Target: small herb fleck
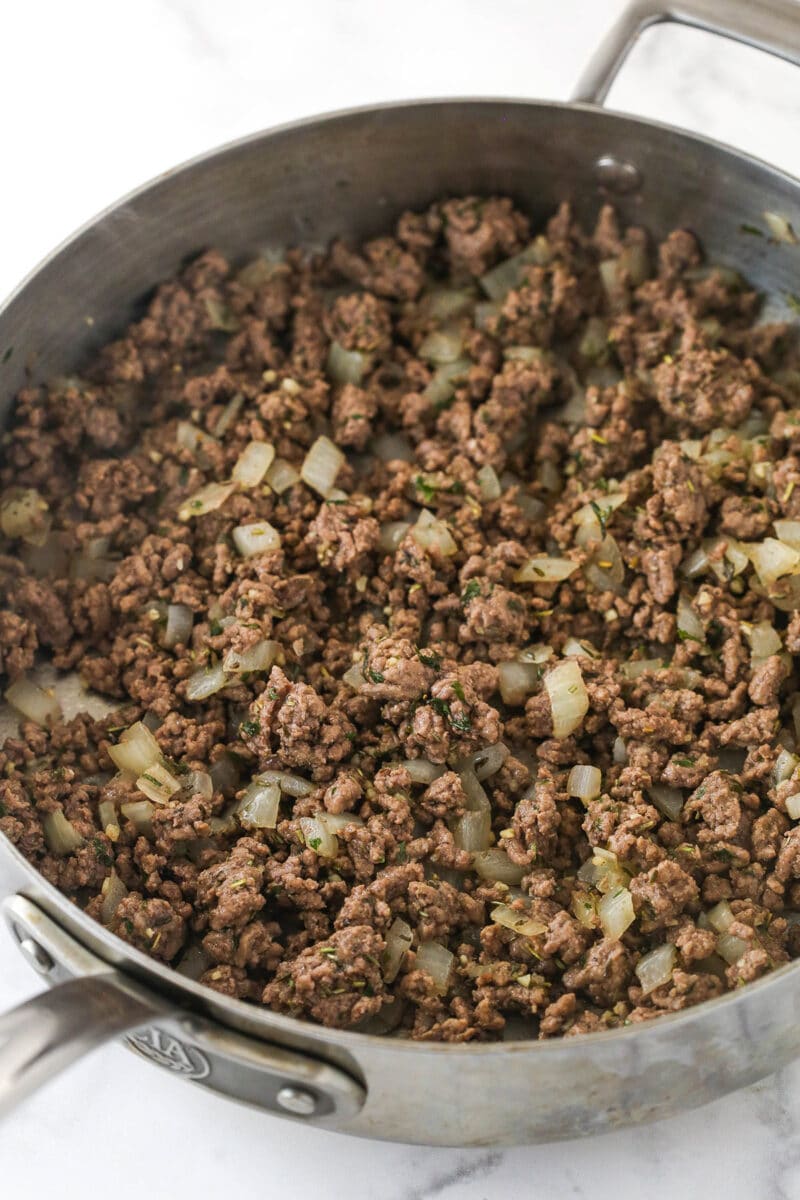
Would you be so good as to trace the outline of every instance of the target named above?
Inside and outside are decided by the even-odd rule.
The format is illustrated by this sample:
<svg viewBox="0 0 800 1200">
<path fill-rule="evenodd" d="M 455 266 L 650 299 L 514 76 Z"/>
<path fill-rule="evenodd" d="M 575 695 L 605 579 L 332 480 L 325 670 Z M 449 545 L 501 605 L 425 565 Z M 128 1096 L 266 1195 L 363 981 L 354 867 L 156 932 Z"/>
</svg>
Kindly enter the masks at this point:
<svg viewBox="0 0 800 1200">
<path fill-rule="evenodd" d="M 461 595 L 461 604 L 464 606 L 481 593 L 481 587 L 480 582 L 476 579 L 471 579 L 466 585 Z"/>
<path fill-rule="evenodd" d="M 740 226 L 740 231 L 746 234 L 763 238 L 765 235 L 761 229 L 754 225 L 747 223 L 742 223 Z"/>
<path fill-rule="evenodd" d="M 257 735 L 260 729 L 259 722 L 252 720 L 246 720 L 240 724 L 240 730 L 243 735 L 249 737 L 253 737 Z"/>
</svg>

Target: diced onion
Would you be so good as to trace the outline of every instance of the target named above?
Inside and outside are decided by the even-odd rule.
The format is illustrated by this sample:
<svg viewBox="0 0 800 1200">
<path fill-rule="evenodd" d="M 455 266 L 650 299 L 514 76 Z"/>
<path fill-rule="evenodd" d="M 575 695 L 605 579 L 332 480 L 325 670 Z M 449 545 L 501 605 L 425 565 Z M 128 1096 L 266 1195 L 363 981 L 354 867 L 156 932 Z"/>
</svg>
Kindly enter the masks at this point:
<svg viewBox="0 0 800 1200">
<path fill-rule="evenodd" d="M 239 392 L 228 402 L 213 428 L 213 433 L 216 438 L 223 438 L 226 433 L 238 416 L 244 402 L 244 396 Z"/>
<path fill-rule="evenodd" d="M 280 643 L 272 640 L 264 639 L 241 651 L 229 650 L 223 660 L 223 669 L 234 674 L 243 674 L 251 672 L 263 672 L 269 670 L 275 662 L 281 651 Z"/>
<path fill-rule="evenodd" d="M 365 355 L 359 351 L 348 351 L 339 342 L 334 340 L 330 346 L 327 359 L 326 370 L 329 377 L 335 384 L 359 384 L 364 376 L 366 365 Z"/>
<path fill-rule="evenodd" d="M 642 986 L 643 995 L 646 995 L 671 980 L 677 955 L 675 946 L 668 943 L 651 950 L 641 957 L 635 966 L 634 970 Z"/>
<path fill-rule="evenodd" d="M 499 904 L 492 910 L 491 921 L 511 930 L 518 935 L 531 937 L 546 932 L 547 926 L 508 905 Z"/>
<path fill-rule="evenodd" d="M 319 814 L 314 817 L 303 817 L 298 821 L 306 846 L 319 856 L 327 858 L 335 858 L 338 853 L 338 842 L 336 836 L 329 831 L 319 818 Z"/>
<path fill-rule="evenodd" d="M 785 805 L 787 813 L 792 820 L 797 820 L 800 816 L 800 793 L 795 793 L 785 799 Z"/>
<path fill-rule="evenodd" d="M 251 557 L 258 554 L 267 553 L 280 548 L 281 542 L 280 533 L 265 520 L 235 527 L 232 532 L 232 537 L 237 550 L 244 557 Z"/>
<path fill-rule="evenodd" d="M 268 770 L 261 773 L 256 777 L 259 781 L 270 784 L 277 784 L 283 793 L 296 797 L 301 797 L 309 795 L 315 790 L 314 784 L 302 777 L 286 772 L 274 770 Z"/>
<path fill-rule="evenodd" d="M 111 800 L 106 799 L 99 802 L 98 807 L 98 818 L 100 825 L 104 832 L 110 827 L 115 827 L 118 823 L 116 807 L 115 803 Z"/>
<path fill-rule="evenodd" d="M 736 936 L 729 933 L 723 933 L 717 938 L 716 951 L 730 966 L 739 961 L 748 949 L 748 943 Z"/>
<path fill-rule="evenodd" d="M 277 823 L 281 792 L 277 784 L 270 784 L 254 781 L 246 789 L 237 806 L 237 813 L 240 823 L 247 828 L 261 828 L 274 829 Z"/>
<path fill-rule="evenodd" d="M 481 782 L 492 776 L 498 772 L 509 755 L 508 747 L 503 742 L 499 742 L 475 752 L 471 758 L 472 766 L 477 779 Z"/>
<path fill-rule="evenodd" d="M 364 823 L 361 817 L 351 812 L 336 813 L 336 814 L 323 811 L 315 814 L 317 818 L 331 834 L 335 834 L 345 829 L 349 826 L 362 827 Z"/>
<path fill-rule="evenodd" d="M 478 471 L 476 477 L 481 494 L 484 500 L 489 501 L 493 501 L 499 498 L 502 493 L 501 485 L 497 475 L 493 467 L 487 464 Z"/>
<path fill-rule="evenodd" d="M 445 946 L 433 941 L 421 942 L 417 951 L 414 965 L 415 969 L 424 971 L 432 978 L 435 989 L 440 995 L 447 992 L 455 961 L 454 956 Z"/>
<path fill-rule="evenodd" d="M 418 352 L 419 357 L 437 366 L 448 365 L 459 360 L 462 350 L 462 336 L 457 330 L 443 330 L 432 331 L 425 337 L 419 347 Z"/>
<path fill-rule="evenodd" d="M 428 401 L 436 408 L 444 406 L 454 394 L 457 383 L 467 374 L 472 364 L 469 359 L 459 359 L 454 362 L 439 366 L 434 373 L 423 394 Z"/>
<path fill-rule="evenodd" d="M 463 289 L 456 289 L 436 288 L 425 294 L 419 302 L 419 307 L 424 314 L 435 320 L 443 321 L 453 317 L 462 315 L 470 310 L 474 306 L 475 296 L 471 291 Z"/>
<path fill-rule="evenodd" d="M 601 657 L 599 650 L 587 639 L 578 639 L 570 636 L 566 641 L 563 647 L 562 652 L 563 657 L 588 657 L 594 659 Z"/>
<path fill-rule="evenodd" d="M 517 571 L 514 576 L 515 582 L 529 582 L 538 583 L 561 582 L 573 574 L 578 569 L 578 564 L 569 559 L 542 555 L 528 559 Z"/>
<path fill-rule="evenodd" d="M 600 796 L 602 789 L 602 773 L 599 768 L 588 765 L 577 765 L 572 767 L 568 779 L 567 788 L 569 795 L 577 798 L 586 803 Z"/>
<path fill-rule="evenodd" d="M 523 705 L 528 697 L 536 690 L 541 675 L 541 671 L 536 663 L 508 661 L 498 663 L 499 690 L 503 701 L 506 705 L 513 706 Z"/>
<path fill-rule="evenodd" d="M 783 648 L 781 637 L 769 621 L 761 621 L 751 627 L 742 622 L 742 627 L 749 642 L 753 659 L 762 659 L 780 653 Z"/>
<path fill-rule="evenodd" d="M 603 535 L 598 514 L 598 509 L 606 524 L 614 512 L 626 502 L 627 497 L 624 493 L 616 492 L 603 495 L 594 505 L 588 503 L 577 509 L 572 518 L 573 522 L 580 527 L 588 527 L 592 532 L 594 539 L 599 541 Z"/>
<path fill-rule="evenodd" d="M 391 553 L 395 552 L 411 528 L 411 523 L 407 521 L 387 522 L 381 526 L 378 545 L 383 552 Z"/>
<path fill-rule="evenodd" d="M 800 521 L 785 519 L 778 519 L 773 522 L 775 531 L 778 539 L 784 544 L 789 546 L 794 549 L 800 550 Z"/>
<path fill-rule="evenodd" d="M 591 584 L 600 591 L 614 591 L 620 593 L 625 574 L 625 569 L 620 550 L 616 541 L 611 535 L 606 535 L 593 551 L 592 556 L 584 568 L 584 574 Z"/>
<path fill-rule="evenodd" d="M 795 573 L 800 565 L 800 551 L 773 538 L 766 538 L 760 543 L 742 543 L 762 583 L 768 586 L 782 576 Z"/>
<path fill-rule="evenodd" d="M 612 751 L 613 762 L 618 765 L 623 765 L 627 763 L 628 756 L 625 742 L 622 737 L 617 736 L 614 741 Z"/>
<path fill-rule="evenodd" d="M 204 771 L 195 771 L 193 770 L 183 777 L 181 783 L 181 791 L 185 794 L 189 796 L 199 795 L 208 800 L 212 798 L 214 790 L 214 785 L 210 774 Z"/>
<path fill-rule="evenodd" d="M 453 836 L 455 844 L 458 848 L 468 851 L 483 851 L 489 849 L 491 837 L 491 814 L 489 809 L 477 811 L 468 811 L 454 821 L 453 826 Z"/>
<path fill-rule="evenodd" d="M 786 244 L 797 244 L 798 239 L 789 220 L 783 215 L 770 211 L 764 211 L 763 216 L 771 236 L 775 241 Z"/>
<path fill-rule="evenodd" d="M 250 441 L 239 456 L 232 470 L 232 478 L 241 486 L 245 488 L 254 488 L 263 481 L 275 458 L 275 448 L 271 443 L 259 441 Z"/>
<path fill-rule="evenodd" d="M 629 881 L 629 876 L 619 863 L 618 859 L 615 853 L 600 847 L 595 847 L 591 858 L 584 862 L 577 874 L 581 882 L 588 883 L 605 893 L 611 892 L 621 887 L 626 887 Z"/>
<path fill-rule="evenodd" d="M 699 618 L 692 607 L 690 599 L 682 592 L 678 599 L 677 610 L 677 627 L 679 636 L 684 640 L 689 640 L 699 642 L 705 642 L 705 630 Z"/>
<path fill-rule="evenodd" d="M 153 763 L 136 780 L 136 788 L 155 803 L 165 803 L 180 789 L 181 785 L 162 763 Z"/>
<path fill-rule="evenodd" d="M 234 491 L 236 486 L 234 482 L 222 483 L 213 482 L 207 485 L 183 502 L 178 511 L 178 519 L 185 522 L 192 518 L 204 515 L 221 507 Z"/>
<path fill-rule="evenodd" d="M 228 754 L 223 754 L 210 768 L 209 772 L 213 786 L 213 791 L 228 795 L 236 790 L 239 784 L 239 770 L 236 760 Z"/>
<path fill-rule="evenodd" d="M 46 815 L 42 820 L 42 825 L 45 841 L 50 851 L 59 856 L 67 856 L 84 845 L 85 840 L 66 817 L 63 811 L 59 809 Z"/>
<path fill-rule="evenodd" d="M 540 643 L 525 648 L 519 651 L 517 655 L 517 661 L 525 663 L 529 663 L 542 664 L 552 659 L 554 655 L 553 647 L 547 644 Z"/>
<path fill-rule="evenodd" d="M 357 691 L 366 685 L 367 681 L 361 669 L 358 665 L 355 664 L 342 674 L 342 681 L 352 688 Z"/>
<path fill-rule="evenodd" d="M 480 283 L 488 297 L 494 301 L 502 300 L 512 290 L 519 286 L 524 278 L 526 268 L 531 265 L 544 265 L 550 260 L 551 252 L 549 244 L 544 236 L 538 236 L 535 241 L 521 252 L 505 260 L 481 276 Z"/>
<path fill-rule="evenodd" d="M 447 768 L 443 765 L 433 763 L 423 758 L 405 760 L 398 764 L 401 768 L 405 768 L 411 777 L 412 783 L 428 785 L 445 774 Z"/>
<path fill-rule="evenodd" d="M 200 945 L 194 944 L 189 947 L 174 967 L 175 971 L 185 977 L 197 981 L 211 965 L 211 960 L 208 955 Z"/>
<path fill-rule="evenodd" d="M 214 694 L 226 686 L 229 682 L 229 677 L 221 663 L 208 668 L 202 668 L 189 676 L 186 682 L 186 697 L 188 701 L 194 702 L 203 700 Z"/>
<path fill-rule="evenodd" d="M 49 694 L 27 679 L 19 678 L 6 689 L 5 700 L 25 718 L 43 726 L 61 718 L 61 709 L 59 703 L 54 694 Z"/>
<path fill-rule="evenodd" d="M 194 454 L 199 449 L 208 446 L 217 444 L 216 440 L 199 427 L 188 421 L 178 421 L 176 428 L 176 442 L 178 446 Z"/>
<path fill-rule="evenodd" d="M 654 805 L 661 812 L 671 821 L 679 821 L 684 802 L 683 793 L 677 788 L 662 784 L 655 784 L 647 789 L 648 794 Z"/>
<path fill-rule="evenodd" d="M 473 869 L 484 880 L 503 883 L 509 886 L 515 886 L 520 883 L 525 873 L 525 868 L 513 863 L 503 849 L 498 847 L 475 852 L 473 856 Z"/>
<path fill-rule="evenodd" d="M 306 455 L 300 470 L 300 476 L 307 486 L 324 498 L 328 497 L 338 474 L 345 461 L 345 455 L 328 437 L 319 436 Z"/>
<path fill-rule="evenodd" d="M 467 760 L 458 764 L 459 777 L 466 799 L 466 806 L 468 811 L 474 811 L 489 810 L 490 806 L 486 792 Z"/>
<path fill-rule="evenodd" d="M 417 522 L 411 529 L 411 534 L 418 545 L 427 550 L 433 550 L 445 557 L 451 557 L 457 553 L 458 548 L 446 523 L 442 520 L 437 519 L 427 510 L 422 510 Z"/>
<path fill-rule="evenodd" d="M 128 776 L 139 777 L 154 763 L 160 761 L 162 753 L 158 743 L 148 728 L 141 722 L 136 722 L 121 733 L 118 744 L 109 746 L 108 751 L 109 756 L 119 770 Z"/>
<path fill-rule="evenodd" d="M 658 671 L 662 669 L 665 663 L 660 659 L 633 659 L 620 665 L 620 672 L 628 679 L 634 679 L 649 671 Z"/>
<path fill-rule="evenodd" d="M 46 540 L 49 532 L 50 522 L 47 503 L 35 489 L 11 488 L 0 501 L 0 529 L 7 538 L 19 538 L 33 545 L 42 545 Z"/>
<path fill-rule="evenodd" d="M 110 874 L 103 882 L 101 890 L 102 899 L 101 910 L 101 922 L 106 925 L 110 924 L 120 903 L 128 894 L 128 889 L 113 867 Z"/>
<path fill-rule="evenodd" d="M 719 933 L 726 933 L 733 922 L 735 918 L 728 901 L 722 900 L 715 905 L 706 915 L 710 927 Z"/>
<path fill-rule="evenodd" d="M 797 756 L 784 747 L 779 753 L 774 764 L 772 772 L 772 780 L 775 785 L 782 783 L 791 778 L 800 762 Z"/>
<path fill-rule="evenodd" d="M 151 822 L 154 809 L 153 803 L 148 800 L 127 802 L 121 805 L 121 812 L 135 827 L 139 833 L 147 837 L 152 837 L 153 831 Z"/>
<path fill-rule="evenodd" d="M 229 333 L 236 332 L 239 328 L 239 323 L 236 317 L 225 302 L 214 297 L 206 297 L 204 301 L 210 325 L 213 329 Z"/>
<path fill-rule="evenodd" d="M 589 707 L 589 698 L 580 668 L 575 659 L 568 659 L 558 664 L 545 675 L 544 683 L 550 702 L 553 724 L 553 736 L 557 739 L 565 738 L 580 726 Z"/>
<path fill-rule="evenodd" d="M 400 461 L 412 462 L 414 458 L 414 450 L 408 438 L 401 434 L 395 433 L 383 433 L 375 436 L 370 443 L 370 452 L 382 462 Z"/>
<path fill-rule="evenodd" d="M 389 983 L 393 982 L 397 975 L 413 940 L 413 932 L 411 928 L 405 921 L 397 917 L 389 928 L 386 937 L 386 943 L 382 958 L 383 974 L 385 982 Z"/>
<path fill-rule="evenodd" d="M 164 644 L 170 648 L 179 645 L 187 645 L 190 641 L 193 624 L 193 612 L 188 606 L 180 604 L 172 604 L 167 607 L 167 618 L 164 636 Z"/>
<path fill-rule="evenodd" d="M 265 480 L 275 493 L 281 494 L 300 481 L 300 475 L 293 465 L 285 460 L 276 458 L 267 471 Z"/>
<path fill-rule="evenodd" d="M 626 888 L 622 887 L 604 895 L 598 904 L 597 909 L 601 927 L 605 936 L 612 940 L 618 940 L 635 919 L 635 914 L 632 896 Z"/>
</svg>

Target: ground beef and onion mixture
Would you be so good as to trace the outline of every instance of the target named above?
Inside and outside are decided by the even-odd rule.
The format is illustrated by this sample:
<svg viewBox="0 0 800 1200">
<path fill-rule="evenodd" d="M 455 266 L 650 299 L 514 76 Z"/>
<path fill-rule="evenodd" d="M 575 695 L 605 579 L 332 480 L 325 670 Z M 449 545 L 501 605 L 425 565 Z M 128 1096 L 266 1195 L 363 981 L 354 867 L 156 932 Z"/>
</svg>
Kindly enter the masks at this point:
<svg viewBox="0 0 800 1200">
<path fill-rule="evenodd" d="M 143 316 L 78 376 L 22 391 L 2 459 L 0 661 L 8 699 L 23 719 L 0 753 L 0 829 L 54 885 L 127 942 L 221 993 L 324 1024 L 436 1041 L 568 1035 L 626 1025 L 690 1006 L 756 979 L 800 952 L 800 759 L 796 756 L 800 706 L 793 657 L 800 647 L 800 371 L 788 326 L 758 323 L 759 297 L 732 270 L 709 268 L 692 233 L 679 229 L 658 246 L 604 208 L 591 234 L 563 207 L 537 236 L 509 200 L 462 198 L 401 216 L 395 232 L 357 248 L 337 242 L 325 256 L 262 257 L 239 270 L 209 251 L 156 291 Z M 112 703 L 110 716 L 66 718 L 32 669 L 44 659 Z"/>
</svg>

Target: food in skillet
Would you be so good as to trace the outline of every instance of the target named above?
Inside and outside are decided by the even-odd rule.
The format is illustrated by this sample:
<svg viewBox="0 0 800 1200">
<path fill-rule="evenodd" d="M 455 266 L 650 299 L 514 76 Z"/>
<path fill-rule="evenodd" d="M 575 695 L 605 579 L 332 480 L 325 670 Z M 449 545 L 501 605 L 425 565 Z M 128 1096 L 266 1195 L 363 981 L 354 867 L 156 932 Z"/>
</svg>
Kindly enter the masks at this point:
<svg viewBox="0 0 800 1200">
<path fill-rule="evenodd" d="M 800 703 L 792 654 L 800 650 L 800 368 L 790 328 L 758 323 L 759 298 L 733 271 L 706 266 L 693 235 L 677 230 L 659 247 L 604 208 L 591 235 L 563 208 L 533 241 L 526 218 L 505 198 L 442 201 L 357 250 L 337 242 L 325 257 L 260 258 L 238 271 L 209 251 L 156 291 L 143 316 L 78 376 L 23 390 L 3 449 L 0 646 L 7 698 L 24 720 L 0 753 L 0 830 L 58 887 L 127 942 L 225 994 L 328 1025 L 455 1041 L 503 1035 L 547 1037 L 608 1029 L 686 1007 L 757 979 L 800 951 L 800 759 L 796 756 Z M 40 655 L 116 706 L 110 717 L 61 719 L 58 701 L 27 677 Z"/>
</svg>

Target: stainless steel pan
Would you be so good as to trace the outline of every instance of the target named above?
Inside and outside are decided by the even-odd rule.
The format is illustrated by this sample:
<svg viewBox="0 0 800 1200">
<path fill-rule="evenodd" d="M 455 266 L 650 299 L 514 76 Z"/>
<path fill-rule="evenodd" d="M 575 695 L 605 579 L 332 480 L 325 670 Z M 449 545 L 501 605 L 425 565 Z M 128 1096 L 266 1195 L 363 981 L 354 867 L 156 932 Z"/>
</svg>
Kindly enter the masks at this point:
<svg viewBox="0 0 800 1200">
<path fill-rule="evenodd" d="M 800 183 L 765 164 L 675 129 L 603 111 L 600 105 L 628 50 L 645 27 L 668 19 L 697 26 L 765 48 L 800 65 L 800 9 L 786 0 L 690 0 L 675 4 L 646 0 L 632 5 L 598 51 L 571 104 L 486 100 L 426 101 L 365 109 L 301 122 L 225 147 L 162 177 L 100 216 L 46 261 L 14 295 L 0 314 L 0 388 L 5 414 L 29 371 L 39 378 L 69 370 L 131 319 L 134 300 L 174 271 L 186 255 L 212 243 L 235 257 L 261 246 L 323 243 L 334 234 L 371 235 L 385 228 L 405 207 L 423 207 L 442 193 L 509 193 L 535 218 L 543 218 L 566 196 L 587 219 L 610 196 L 626 219 L 646 224 L 657 237 L 680 225 L 696 230 L 712 258 L 734 264 L 774 297 L 795 289 L 800 251 L 742 235 L 741 225 L 758 224 L 765 208 L 785 215 L 800 230 Z M 0 1107 L 11 1105 L 84 1052 L 118 1034 L 154 1062 L 207 1088 L 293 1119 L 366 1136 L 422 1143 L 472 1146 L 567 1138 L 668 1115 L 757 1080 L 800 1052 L 800 963 L 789 965 L 737 993 L 643 1026 L 556 1042 L 523 1041 L 471 1046 L 418 1044 L 319 1028 L 222 997 L 183 978 L 118 940 L 72 905 L 0 837 L 4 917 L 20 949 L 52 989 L 0 1019 Z"/>
</svg>

